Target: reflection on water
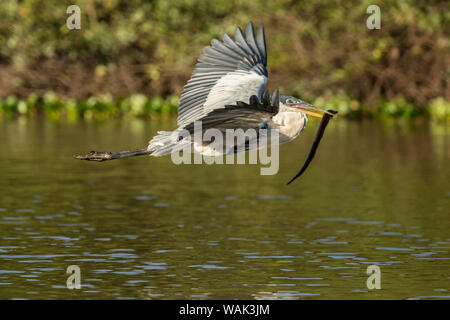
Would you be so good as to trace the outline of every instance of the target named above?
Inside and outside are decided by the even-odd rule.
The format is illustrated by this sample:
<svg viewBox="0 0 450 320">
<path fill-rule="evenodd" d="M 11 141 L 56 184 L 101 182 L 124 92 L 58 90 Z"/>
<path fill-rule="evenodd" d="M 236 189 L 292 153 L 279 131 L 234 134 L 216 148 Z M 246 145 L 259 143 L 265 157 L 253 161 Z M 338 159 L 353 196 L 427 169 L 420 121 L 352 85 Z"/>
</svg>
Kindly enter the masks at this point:
<svg viewBox="0 0 450 320">
<path fill-rule="evenodd" d="M 450 195 L 450 130 L 446 126 L 421 124 L 407 125 L 335 121 L 330 125 L 316 158 L 305 175 L 290 186 L 285 185 L 302 163 L 312 140 L 317 123 L 311 121 L 309 129 L 297 140 L 280 148 L 280 172 L 274 176 L 260 176 L 257 165 L 186 165 L 176 166 L 167 158 L 141 157 L 101 163 L 75 161 L 70 156 L 91 150 L 115 151 L 144 146 L 156 130 L 173 128 L 174 119 L 145 121 L 133 120 L 102 123 L 53 123 L 36 120 L 19 119 L 0 122 L 0 298 L 15 299 L 77 298 L 140 299 L 367 299 L 450 299 L 450 236 L 449 231 Z M 367 266 L 379 265 L 382 273 L 381 290 L 370 290 L 366 288 Z M 75 264 L 81 267 L 81 290 L 66 289 L 67 267 Z"/>
</svg>

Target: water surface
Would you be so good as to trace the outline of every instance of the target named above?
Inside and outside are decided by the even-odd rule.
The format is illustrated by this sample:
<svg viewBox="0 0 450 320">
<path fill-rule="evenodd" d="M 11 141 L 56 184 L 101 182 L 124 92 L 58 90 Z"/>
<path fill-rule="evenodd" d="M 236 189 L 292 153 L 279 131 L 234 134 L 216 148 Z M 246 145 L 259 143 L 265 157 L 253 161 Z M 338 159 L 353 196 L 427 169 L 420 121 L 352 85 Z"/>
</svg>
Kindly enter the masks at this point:
<svg viewBox="0 0 450 320">
<path fill-rule="evenodd" d="M 383 124 L 372 122 L 331 121 L 315 159 L 307 172 L 290 186 L 284 185 L 302 165 L 318 124 L 312 121 L 300 138 L 280 148 L 280 170 L 276 176 L 261 176 L 258 165 L 174 165 L 169 158 L 140 157 L 101 163 L 76 161 L 71 156 L 92 150 L 116 151 L 142 147 L 157 130 L 174 128 L 175 119 L 127 120 L 103 122 L 69 123 L 27 119 L 0 120 L 0 298 L 5 299 L 359 299 L 450 299 L 450 168 L 450 128 L 437 124 Z M 66 289 L 66 269 L 70 264 L 81 267 L 81 290 Z M 381 267 L 381 290 L 369 290 L 366 285 L 368 265 Z"/>
</svg>

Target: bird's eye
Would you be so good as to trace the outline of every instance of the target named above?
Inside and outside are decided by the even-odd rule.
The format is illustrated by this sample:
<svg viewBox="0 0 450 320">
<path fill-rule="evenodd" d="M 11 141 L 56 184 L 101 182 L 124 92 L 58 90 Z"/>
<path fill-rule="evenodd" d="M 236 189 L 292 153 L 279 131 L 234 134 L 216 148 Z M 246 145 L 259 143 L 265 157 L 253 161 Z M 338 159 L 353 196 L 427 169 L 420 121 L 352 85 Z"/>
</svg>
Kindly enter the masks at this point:
<svg viewBox="0 0 450 320">
<path fill-rule="evenodd" d="M 287 98 L 286 103 L 292 104 L 295 102 L 291 99 L 288 99 Z"/>
</svg>

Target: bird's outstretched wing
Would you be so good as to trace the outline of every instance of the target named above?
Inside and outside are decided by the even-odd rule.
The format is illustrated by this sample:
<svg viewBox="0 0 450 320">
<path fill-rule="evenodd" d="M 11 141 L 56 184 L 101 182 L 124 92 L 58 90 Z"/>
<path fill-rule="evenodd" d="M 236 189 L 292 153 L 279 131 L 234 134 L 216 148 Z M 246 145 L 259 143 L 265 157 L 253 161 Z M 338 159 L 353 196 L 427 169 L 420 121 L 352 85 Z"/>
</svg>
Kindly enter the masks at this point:
<svg viewBox="0 0 450 320">
<path fill-rule="evenodd" d="M 232 129 L 241 129 L 245 130 L 250 128 L 257 129 L 261 126 L 261 124 L 268 120 L 278 113 L 279 109 L 279 92 L 276 88 L 271 99 L 268 90 L 265 89 L 260 100 L 256 95 L 251 96 L 248 103 L 240 101 L 235 102 L 233 105 L 227 105 L 223 108 L 219 108 L 211 111 L 196 121 L 201 121 L 203 130 L 214 128 L 221 130 Z M 194 123 L 191 123 L 185 126 L 185 129 L 192 133 L 194 132 Z"/>
<path fill-rule="evenodd" d="M 213 38 L 210 46 L 205 47 L 203 53 L 199 58 L 192 75 L 183 90 L 180 100 L 178 122 L 179 126 L 185 126 L 201 118 L 213 110 L 223 108 L 227 105 L 234 104 L 238 101 L 248 101 L 251 96 L 256 95 L 260 100 L 268 78 L 266 67 L 267 63 L 267 55 L 263 25 L 260 25 L 255 36 L 252 21 L 246 26 L 245 37 L 239 26 L 234 33 L 235 40 L 225 33 L 222 41 Z"/>
</svg>

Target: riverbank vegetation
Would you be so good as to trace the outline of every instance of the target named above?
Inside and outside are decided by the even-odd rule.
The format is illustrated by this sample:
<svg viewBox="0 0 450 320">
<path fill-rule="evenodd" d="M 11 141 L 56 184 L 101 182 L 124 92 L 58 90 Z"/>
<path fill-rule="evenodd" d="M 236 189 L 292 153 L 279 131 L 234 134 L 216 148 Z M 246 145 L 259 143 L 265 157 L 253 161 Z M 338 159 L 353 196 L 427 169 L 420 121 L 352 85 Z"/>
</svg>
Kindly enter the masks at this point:
<svg viewBox="0 0 450 320">
<path fill-rule="evenodd" d="M 80 0 L 75 2 L 81 8 L 81 30 L 69 30 L 66 25 L 68 2 L 57 0 L 2 0 L 0 4 L 0 117 L 17 115 L 79 118 L 116 117 L 125 115 L 140 116 L 175 113 L 177 108 L 177 100 L 203 47 L 213 38 L 221 38 L 223 31 L 232 34 L 236 26 L 244 27 L 248 21 L 265 24 L 268 49 L 269 89 L 275 88 L 323 107 L 338 109 L 341 115 L 353 118 L 372 117 L 394 117 L 413 118 L 419 116 L 429 116 L 436 119 L 449 118 L 450 90 L 450 13 L 447 1 L 387 0 L 381 1 L 337 0 L 300 1 L 184 0 L 127 1 L 119 0 Z M 366 27 L 367 7 L 373 4 L 380 6 L 381 29 L 370 30 Z"/>
<path fill-rule="evenodd" d="M 0 117 L 11 118 L 19 116 L 36 117 L 46 117 L 54 120 L 66 118 L 70 120 L 93 119 L 106 119 L 122 117 L 149 117 L 159 115 L 176 115 L 178 108 L 179 97 L 174 95 L 165 98 L 159 97 L 148 97 L 142 94 L 135 94 L 115 99 L 108 93 L 79 100 L 61 97 L 51 91 L 42 96 L 32 94 L 25 98 L 19 98 L 15 96 L 0 99 Z M 441 97 L 436 98 L 430 101 L 426 108 L 417 108 L 402 97 L 386 102 L 380 102 L 374 109 L 344 95 L 328 98 L 320 97 L 312 101 L 315 105 L 339 111 L 339 116 L 352 119 L 373 118 L 399 118 L 412 119 L 418 117 L 429 117 L 434 120 L 443 121 L 450 121 L 450 103 Z"/>
</svg>

